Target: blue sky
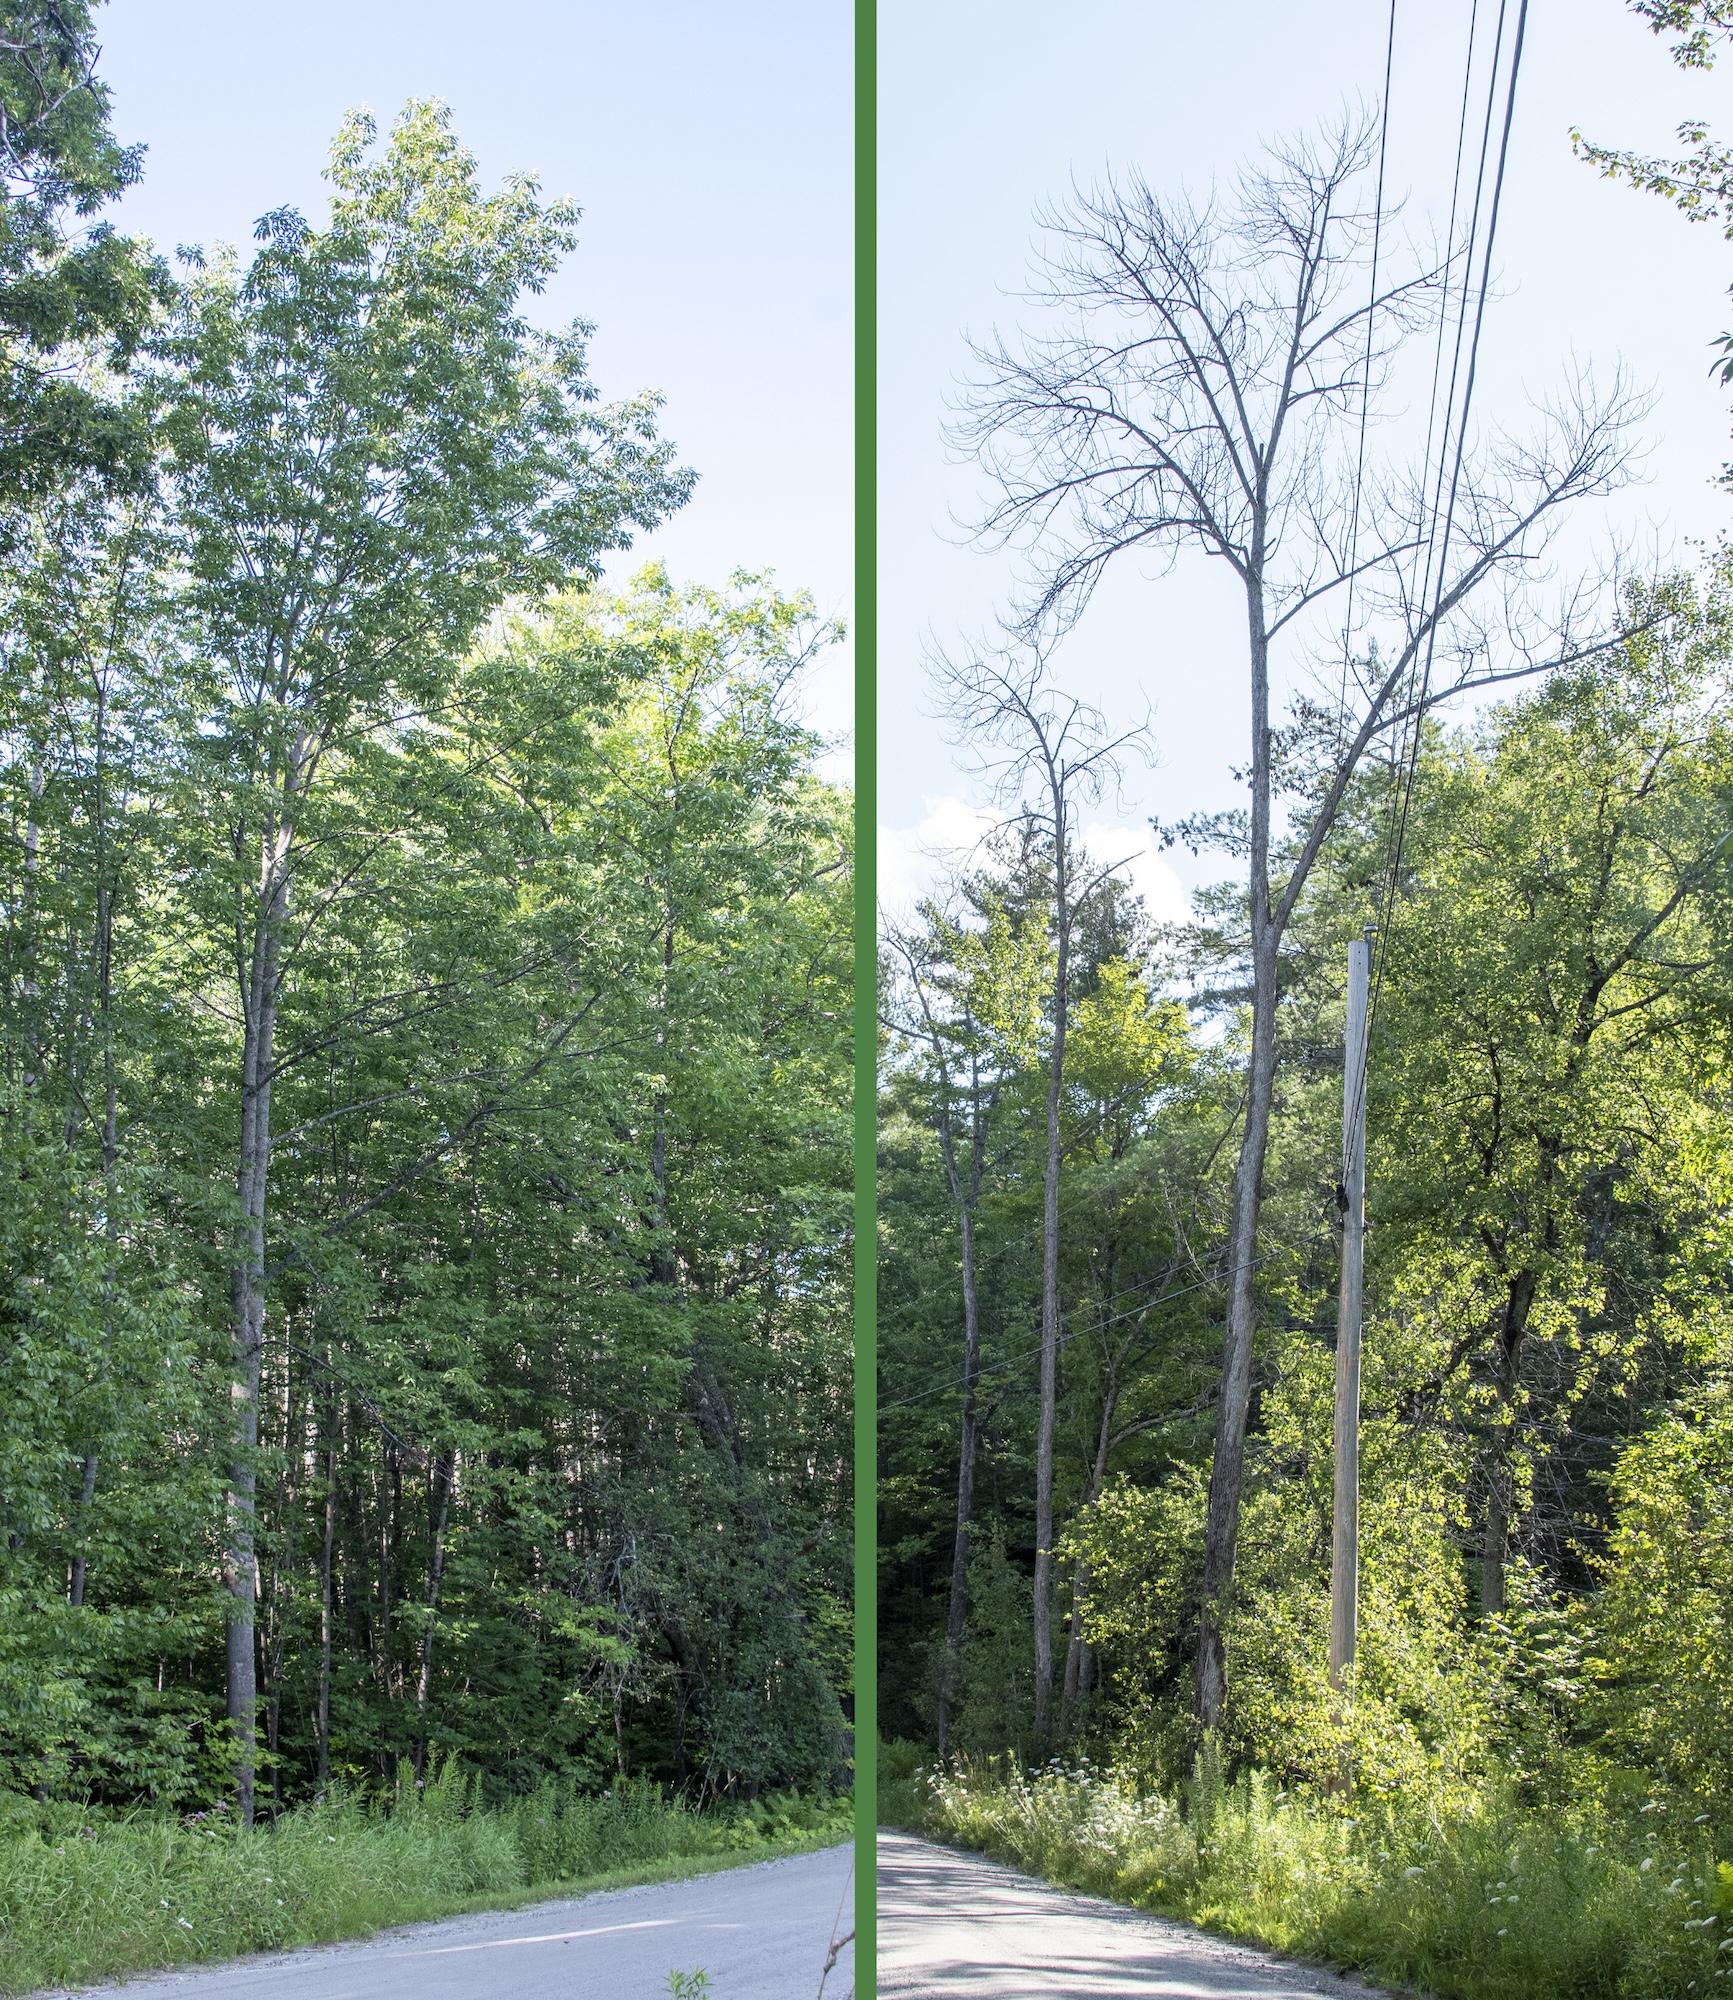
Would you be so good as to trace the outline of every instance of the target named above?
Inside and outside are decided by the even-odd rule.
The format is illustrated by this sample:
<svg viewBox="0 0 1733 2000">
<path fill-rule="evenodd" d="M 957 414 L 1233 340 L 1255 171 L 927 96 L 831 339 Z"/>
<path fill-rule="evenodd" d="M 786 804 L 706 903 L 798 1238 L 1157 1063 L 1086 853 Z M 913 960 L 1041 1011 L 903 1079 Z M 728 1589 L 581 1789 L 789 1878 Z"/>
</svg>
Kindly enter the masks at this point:
<svg viewBox="0 0 1733 2000">
<path fill-rule="evenodd" d="M 966 364 L 962 330 L 1016 325 L 1036 204 L 1110 164 L 1137 164 L 1156 188 L 1226 182 L 1264 136 L 1311 126 L 1349 105 L 1373 105 L 1382 81 L 1388 0 L 1244 0 L 1230 11 L 1169 0 L 1073 0 L 1063 9 L 1021 0 L 881 0 L 880 383 L 881 710 L 898 721 L 884 732 L 879 789 L 882 888 L 894 904 L 930 874 L 918 850 L 967 838 L 978 800 L 922 708 L 921 645 L 986 629 L 1007 587 L 1005 564 L 961 545 L 953 522 L 979 504 L 979 472 L 949 460 L 941 434 L 946 402 Z M 1729 526 L 1733 502 L 1710 483 L 1732 452 L 1729 394 L 1708 379 L 1711 337 L 1732 322 L 1733 251 L 1713 225 L 1690 225 L 1655 198 L 1604 181 L 1571 157 L 1571 126 L 1602 142 L 1665 152 L 1680 120 L 1699 113 L 1733 138 L 1733 55 L 1708 76 L 1684 76 L 1621 0 L 1532 0 L 1497 262 L 1506 296 L 1488 315 L 1475 408 L 1483 419 L 1520 422 L 1525 395 L 1545 388 L 1572 356 L 1603 371 L 1620 359 L 1657 391 L 1646 480 L 1580 528 L 1579 554 L 1610 533 L 1687 552 L 1690 538 L 1713 540 Z M 1102 814 L 1101 838 L 1130 853 L 1152 812 L 1165 820 L 1235 802 L 1229 767 L 1245 762 L 1244 614 L 1228 576 L 1198 557 L 1158 581 L 1127 566 L 1114 576 L 1061 656 L 1068 679 L 1123 725 L 1153 703 L 1158 766 L 1134 775 L 1120 810 Z M 1419 229 L 1446 204 L 1469 0 L 1399 0 L 1389 182 Z M 1179 861 L 1179 878 L 1146 853 L 1140 880 L 1168 908 L 1184 886 L 1226 871 L 1220 857 Z"/>
<path fill-rule="evenodd" d="M 118 209 L 122 225 L 159 243 L 248 244 L 257 215 L 286 203 L 323 216 L 322 162 L 344 110 L 365 103 L 385 125 L 409 97 L 442 97 L 490 181 L 516 169 L 539 172 L 546 193 L 574 196 L 584 208 L 579 249 L 536 307 L 544 321 L 593 320 L 592 371 L 605 397 L 654 386 L 667 394 L 663 425 L 703 477 L 689 508 L 632 555 L 655 552 L 680 576 L 719 581 L 733 566 L 774 567 L 781 583 L 811 587 L 826 613 L 848 613 L 852 564 L 852 26 L 847 6 L 789 0 L 512 1 L 488 8 L 424 0 L 112 0 L 96 17 L 119 136 L 148 144 L 145 178 Z M 838 657 L 809 690 L 811 719 L 829 732 L 844 730 L 850 713 L 848 662 Z"/>
</svg>

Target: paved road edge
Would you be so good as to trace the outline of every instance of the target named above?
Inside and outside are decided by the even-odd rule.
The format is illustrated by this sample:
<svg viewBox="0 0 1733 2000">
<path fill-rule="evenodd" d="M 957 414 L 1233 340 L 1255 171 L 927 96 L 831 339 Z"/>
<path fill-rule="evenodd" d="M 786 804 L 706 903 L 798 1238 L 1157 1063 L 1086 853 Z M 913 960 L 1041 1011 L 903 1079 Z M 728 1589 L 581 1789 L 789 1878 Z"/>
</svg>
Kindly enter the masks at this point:
<svg viewBox="0 0 1733 2000">
<path fill-rule="evenodd" d="M 218 1957 L 176 1959 L 149 1966 L 136 1966 L 85 1985 L 33 1989 L 11 1995 L 11 2000 L 78 2000 L 78 1996 L 120 1993 L 128 1983 L 170 1973 L 181 1974 L 286 1956 L 292 1953 L 373 1940 L 467 1915 L 517 1911 L 549 1903 L 578 1901 L 613 1891 L 700 1878 L 708 1875 L 852 1845 L 852 1830 L 831 1830 L 718 1854 L 667 1858 L 662 1861 L 509 1892 L 483 1892 L 469 1896 L 434 1899 L 399 1922 L 307 1937 L 264 1952 L 240 1952 Z"/>
<path fill-rule="evenodd" d="M 986 1861 L 1012 1875 L 1078 1901 L 1125 1913 L 1238 1948 L 1274 1967 L 1329 1975 L 1370 2000 L 1438 2000 L 1438 1996 L 1415 1988 L 1389 1986 L 1370 1981 L 1359 1970 L 1281 1950 L 1260 1939 L 1201 1924 L 1168 1911 L 1118 1900 L 1037 1874 L 990 1851 L 942 1840 L 923 1830 L 884 1823 L 876 1831 L 920 1842 L 960 1856 Z"/>
</svg>

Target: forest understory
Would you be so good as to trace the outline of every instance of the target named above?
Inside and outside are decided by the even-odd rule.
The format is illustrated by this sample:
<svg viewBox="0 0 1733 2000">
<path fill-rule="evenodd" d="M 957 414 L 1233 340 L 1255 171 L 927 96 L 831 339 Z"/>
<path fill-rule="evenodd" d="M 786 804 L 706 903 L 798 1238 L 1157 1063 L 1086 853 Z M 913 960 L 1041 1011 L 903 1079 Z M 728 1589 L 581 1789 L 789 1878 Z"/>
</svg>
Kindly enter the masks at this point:
<svg viewBox="0 0 1733 2000">
<path fill-rule="evenodd" d="M 1259 1321 L 1238 1568 L 1223 1613 L 1227 1699 L 1200 1732 L 1195 1641 L 1221 1350 L 1222 1247 L 1243 1072 L 1236 891 L 1224 888 L 1187 932 L 1154 928 L 1111 874 L 1077 920 L 1062 1123 L 1059 1265 L 1067 1326 L 1055 1376 L 1056 1577 L 1051 1721 L 1037 1724 L 1033 1556 L 1043 1137 L 1053 960 L 1050 874 L 1038 838 L 1018 837 L 902 942 L 883 1124 L 883 1716 L 890 1813 L 1070 1882 L 1451 1996 L 1676 1996 L 1733 1974 L 1733 1334 L 1726 1270 L 1730 1182 L 1727 646 L 1718 575 L 1675 592 L 1605 669 L 1562 676 L 1459 729 L 1429 733 L 1415 773 L 1403 885 L 1379 938 L 1383 975 L 1366 1090 L 1371 1138 L 1359 1493 L 1358 1645 L 1348 1686 L 1329 1675 L 1337 1240 L 1327 1167 L 1340 1146 L 1343 947 L 1371 916 L 1389 767 L 1365 776 L 1300 913 L 1284 968 L 1277 1097 L 1257 1283 Z M 966 1353 L 958 1228 L 966 1197 L 976 1348 Z"/>
<path fill-rule="evenodd" d="M 501 1807 L 483 1808 L 454 1758 L 431 1781 L 392 1800 L 346 1791 L 292 1811 L 249 1837 L 221 1807 L 173 1822 L 149 1813 L 87 1825 L 77 1808 L 46 1806 L 27 1816 L 14 1806 L 6 1864 L 0 1871 L 0 1993 L 22 1994 L 187 1963 L 361 1937 L 384 1927 L 641 1883 L 680 1878 L 843 1842 L 852 1834 L 852 1801 L 771 1793 L 751 1805 L 695 1812 L 652 1782 L 630 1781 L 596 1795 L 553 1780 Z"/>
</svg>

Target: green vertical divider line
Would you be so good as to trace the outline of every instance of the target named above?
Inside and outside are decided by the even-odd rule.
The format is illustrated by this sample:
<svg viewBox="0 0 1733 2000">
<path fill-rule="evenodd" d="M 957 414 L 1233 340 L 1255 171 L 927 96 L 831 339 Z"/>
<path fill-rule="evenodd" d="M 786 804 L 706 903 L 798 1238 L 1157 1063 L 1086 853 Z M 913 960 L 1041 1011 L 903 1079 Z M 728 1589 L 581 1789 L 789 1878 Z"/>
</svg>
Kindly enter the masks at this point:
<svg viewBox="0 0 1733 2000">
<path fill-rule="evenodd" d="M 876 2000 L 877 1597 L 876 1436 L 876 1092 L 877 1088 L 876 707 L 876 330 L 877 45 L 875 0 L 855 0 L 855 239 L 856 302 L 855 383 L 855 1154 L 854 1383 L 855 1607 L 854 1718 L 856 1846 L 855 1991 L 858 2000 Z"/>
</svg>

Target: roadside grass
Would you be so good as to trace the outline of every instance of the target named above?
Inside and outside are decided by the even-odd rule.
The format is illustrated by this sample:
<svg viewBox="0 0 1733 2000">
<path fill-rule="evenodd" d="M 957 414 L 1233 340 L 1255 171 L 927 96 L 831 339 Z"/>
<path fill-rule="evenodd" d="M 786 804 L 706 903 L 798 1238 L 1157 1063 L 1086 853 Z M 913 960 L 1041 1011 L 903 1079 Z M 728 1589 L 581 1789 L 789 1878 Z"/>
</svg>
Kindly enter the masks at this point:
<svg viewBox="0 0 1733 2000">
<path fill-rule="evenodd" d="M 933 1770 L 909 1746 L 885 1746 L 880 1808 L 883 1821 L 980 1850 L 1056 1882 L 1449 2000 L 1682 2000 L 1733 1991 L 1733 1865 L 1717 1858 L 1707 1820 L 1674 1824 L 1681 1808 L 1622 1814 L 1588 1804 L 1539 1813 L 1495 1792 L 1442 1799 L 1346 1800 L 1278 1787 L 1256 1772 L 1228 1785 L 1205 1759 L 1183 1797 L 1168 1797 L 1082 1763 L 1027 1773 L 1007 1759 Z"/>
<path fill-rule="evenodd" d="M 61 1808 L 16 1801 L 11 1828 L 0 1825 L 0 1994 L 18 1995 L 193 1962 L 362 1936 L 382 1927 L 708 1873 L 849 1839 L 853 1817 L 848 1801 L 778 1795 L 731 1811 L 697 1813 L 646 1785 L 626 1785 L 599 1799 L 554 1782 L 502 1808 L 477 1810 L 469 1782 L 449 1766 L 424 1791 L 388 1805 L 338 1793 L 243 1836 L 217 1813 L 182 1821 L 143 1816 L 85 1823 Z"/>
</svg>

